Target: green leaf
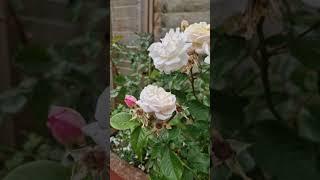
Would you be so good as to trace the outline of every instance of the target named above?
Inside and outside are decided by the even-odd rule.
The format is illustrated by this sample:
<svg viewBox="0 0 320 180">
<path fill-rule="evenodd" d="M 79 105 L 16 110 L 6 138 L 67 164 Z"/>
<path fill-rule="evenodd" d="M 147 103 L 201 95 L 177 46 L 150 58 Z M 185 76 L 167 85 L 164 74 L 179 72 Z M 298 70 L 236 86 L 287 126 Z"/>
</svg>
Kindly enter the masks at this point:
<svg viewBox="0 0 320 180">
<path fill-rule="evenodd" d="M 230 75 L 231 70 L 241 62 L 244 57 L 245 49 L 245 40 L 241 38 L 221 37 L 217 37 L 215 42 L 212 44 L 214 44 L 215 54 L 215 62 L 210 66 L 212 67 L 211 74 L 211 82 L 213 89 L 220 90 L 225 88 L 227 83 L 228 83 L 227 79 L 225 77 L 229 75 Z"/>
<path fill-rule="evenodd" d="M 130 142 L 133 149 L 141 161 L 142 159 L 143 149 L 144 149 L 147 143 L 147 135 L 143 128 L 139 126 L 140 127 L 136 127 L 131 134 L 131 137 Z"/>
<path fill-rule="evenodd" d="M 183 166 L 178 156 L 168 148 L 166 148 L 163 153 L 162 157 L 160 161 L 160 169 L 163 175 L 169 180 L 180 180 L 182 176 L 183 170 Z"/>
<path fill-rule="evenodd" d="M 153 70 L 149 77 L 151 79 L 158 79 L 156 78 L 160 77 L 161 74 L 160 73 L 158 70 Z"/>
<path fill-rule="evenodd" d="M 175 118 L 171 120 L 170 119 L 169 125 L 174 126 L 175 126 L 181 123 L 181 118 Z"/>
<path fill-rule="evenodd" d="M 114 82 L 119 85 L 122 85 L 126 83 L 126 79 L 123 75 L 119 75 L 114 78 Z"/>
<path fill-rule="evenodd" d="M 312 39 L 308 38 L 310 39 L 301 39 L 297 40 L 294 42 L 290 43 L 291 45 L 290 50 L 293 56 L 297 58 L 302 64 L 311 69 L 318 70 L 320 70 L 319 62 L 320 54 L 320 49 L 319 51 L 320 45 L 320 41 L 317 39 Z"/>
<path fill-rule="evenodd" d="M 25 155 L 23 153 L 19 152 L 17 153 L 16 153 L 8 160 L 4 162 L 6 163 L 4 163 L 6 168 L 10 170 L 13 170 L 11 169 L 15 168 L 20 165 L 23 164 L 24 160 L 25 162 Z"/>
<path fill-rule="evenodd" d="M 195 179 L 193 174 L 189 169 L 185 168 L 184 167 L 184 171 L 181 179 L 184 180 L 194 180 Z"/>
<path fill-rule="evenodd" d="M 320 126 L 320 120 L 319 122 L 320 114 L 320 100 L 318 96 L 317 98 L 313 98 L 313 99 L 315 102 L 310 103 L 307 107 L 307 109 L 303 109 L 301 112 L 300 117 L 298 122 L 299 132 L 300 135 L 312 141 L 319 143 L 320 141 L 320 130 L 319 132 Z"/>
<path fill-rule="evenodd" d="M 33 124 L 34 124 L 33 128 L 39 132 L 43 133 L 44 135 L 47 131 L 46 122 L 48 115 L 49 107 L 52 101 L 52 97 L 53 91 L 52 84 L 49 82 L 45 80 L 41 80 L 36 84 L 32 92 L 32 99 L 31 97 L 30 102 L 28 105 L 32 112 L 33 116 Z"/>
<path fill-rule="evenodd" d="M 230 95 L 225 92 L 219 91 L 213 91 L 212 94 L 214 101 L 214 110 L 212 113 L 214 119 L 214 123 L 216 127 L 217 128 L 225 133 L 231 134 L 238 130 L 238 129 L 243 127 L 245 124 L 245 114 L 243 109 L 247 106 L 247 102 L 246 98 L 241 97 L 233 95 Z M 255 100 L 253 99 L 253 97 L 251 101 Z"/>
<path fill-rule="evenodd" d="M 235 140 L 231 139 L 227 140 L 229 144 L 230 144 L 232 149 L 235 150 L 236 153 L 239 154 L 244 151 L 248 149 L 251 145 L 250 144 Z"/>
<path fill-rule="evenodd" d="M 236 157 L 240 165 L 245 172 L 248 172 L 253 170 L 256 166 L 255 160 L 254 159 L 248 151 L 245 150 L 243 151 L 236 155 L 238 156 Z"/>
<path fill-rule="evenodd" d="M 199 101 L 193 100 L 188 103 L 189 110 L 191 114 L 196 120 L 200 120 L 209 121 L 209 107 L 206 106 L 200 103 Z"/>
<path fill-rule="evenodd" d="M 132 120 L 132 118 L 131 114 L 125 112 L 121 112 L 113 116 L 110 121 L 111 126 L 115 129 L 120 130 L 124 130 L 133 128 L 139 124 L 136 120 Z"/>
<path fill-rule="evenodd" d="M 20 111 L 24 106 L 27 102 L 27 98 L 23 95 L 19 89 L 13 89 L 2 93 L 0 96 L 0 109 L 1 107 L 0 111 L 6 113 L 15 113 Z"/>
<path fill-rule="evenodd" d="M 193 169 L 206 174 L 209 174 L 210 159 L 209 154 L 203 153 L 201 152 L 199 147 L 197 146 L 193 146 L 188 153 L 188 160 L 189 164 Z"/>
<path fill-rule="evenodd" d="M 169 137 L 168 138 L 173 141 L 176 142 L 177 142 L 182 139 L 181 136 L 181 129 L 179 128 L 176 128 L 168 130 L 169 134 Z"/>
<path fill-rule="evenodd" d="M 258 166 L 265 170 L 269 174 L 277 179 L 285 180 L 320 179 L 320 173 L 319 173 L 317 160 L 315 158 L 317 152 L 315 152 L 311 143 L 304 141 L 300 138 L 292 131 L 278 122 L 273 120 L 268 120 L 258 124 L 255 128 L 254 133 L 255 134 L 250 136 L 255 138 L 255 142 L 251 149 L 252 154 L 255 159 Z"/>
<path fill-rule="evenodd" d="M 5 180 L 68 180 L 70 177 L 70 173 L 69 169 L 56 162 L 45 160 L 40 160 L 38 161 L 37 161 L 25 164 L 18 167 L 9 173 L 4 179 Z"/>
<path fill-rule="evenodd" d="M 53 63 L 52 59 L 46 48 L 42 46 L 38 45 L 32 45 L 25 47 L 18 52 L 15 58 L 15 61 L 22 70 L 24 72 L 29 73 L 27 74 L 32 74 L 36 73 L 37 74 L 41 74 L 46 73 L 55 67 Z"/>
<path fill-rule="evenodd" d="M 226 180 L 230 179 L 231 175 L 232 177 L 232 173 L 231 171 L 227 166 L 223 165 L 222 166 L 218 166 L 214 167 L 214 168 L 213 172 L 216 172 L 212 174 L 212 179 L 217 180 Z"/>
</svg>

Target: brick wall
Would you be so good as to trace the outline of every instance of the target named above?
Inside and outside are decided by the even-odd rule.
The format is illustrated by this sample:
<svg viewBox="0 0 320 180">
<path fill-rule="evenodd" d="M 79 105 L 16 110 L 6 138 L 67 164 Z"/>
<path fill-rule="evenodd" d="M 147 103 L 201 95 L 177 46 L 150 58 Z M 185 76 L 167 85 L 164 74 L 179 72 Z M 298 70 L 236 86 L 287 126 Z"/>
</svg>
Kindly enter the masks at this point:
<svg viewBox="0 0 320 180">
<path fill-rule="evenodd" d="M 128 43 L 129 43 L 136 38 L 135 32 L 140 32 L 141 30 L 141 15 L 142 5 L 141 0 L 112 0 L 110 1 L 111 7 L 111 20 L 112 34 L 115 35 L 120 35 L 124 37 L 123 42 Z"/>
<path fill-rule="evenodd" d="M 154 31 L 155 39 L 158 40 L 167 32 L 169 28 L 173 28 L 180 27 L 180 23 L 182 20 L 186 20 L 190 23 L 199 22 L 204 21 L 210 23 L 210 0 L 154 0 Z"/>
</svg>

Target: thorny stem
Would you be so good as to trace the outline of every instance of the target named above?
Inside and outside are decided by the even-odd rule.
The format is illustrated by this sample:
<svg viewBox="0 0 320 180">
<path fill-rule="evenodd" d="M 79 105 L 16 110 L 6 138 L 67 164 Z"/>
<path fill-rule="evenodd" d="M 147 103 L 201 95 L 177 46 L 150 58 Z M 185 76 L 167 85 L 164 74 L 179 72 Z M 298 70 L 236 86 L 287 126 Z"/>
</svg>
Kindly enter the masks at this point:
<svg viewBox="0 0 320 180">
<path fill-rule="evenodd" d="M 273 103 L 272 98 L 270 86 L 269 73 L 268 75 L 269 63 L 269 59 L 270 57 L 266 49 L 265 38 L 263 32 L 263 28 L 264 18 L 263 16 L 260 20 L 260 21 L 257 28 L 257 33 L 260 41 L 260 45 L 259 47 L 261 55 L 261 59 L 260 57 L 258 62 L 257 55 L 254 59 L 258 66 L 260 70 L 262 83 L 263 83 L 264 93 L 266 101 L 268 107 L 271 112 L 278 120 L 283 121 L 283 119 L 280 115 L 276 110 Z"/>
<path fill-rule="evenodd" d="M 190 78 L 189 78 L 191 83 L 193 94 L 197 101 L 199 101 L 199 100 L 197 96 L 195 91 L 195 87 L 194 82 L 195 82 L 195 78 L 192 71 L 193 68 L 191 68 L 190 71 Z"/>
<path fill-rule="evenodd" d="M 69 179 L 73 180 L 74 178 L 76 167 L 77 165 L 76 164 L 72 166 L 71 174 L 71 178 Z"/>
</svg>

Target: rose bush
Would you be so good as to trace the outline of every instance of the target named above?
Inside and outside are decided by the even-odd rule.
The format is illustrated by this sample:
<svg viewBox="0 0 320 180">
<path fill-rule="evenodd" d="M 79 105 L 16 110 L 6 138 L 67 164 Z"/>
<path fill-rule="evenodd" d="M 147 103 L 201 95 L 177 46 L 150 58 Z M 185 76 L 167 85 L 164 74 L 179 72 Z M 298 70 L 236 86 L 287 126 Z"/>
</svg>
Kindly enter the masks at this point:
<svg viewBox="0 0 320 180">
<path fill-rule="evenodd" d="M 210 46 L 205 46 L 208 42 L 203 39 L 210 39 L 210 33 L 201 29 L 197 23 L 189 26 L 187 21 L 183 21 L 180 28 L 170 30 L 161 41 L 152 43 L 150 36 L 142 35 L 136 43 L 136 49 L 129 49 L 125 46 L 115 41 L 112 45 L 112 57 L 114 72 L 118 72 L 117 67 L 118 62 L 125 57 L 129 57 L 132 63 L 133 74 L 125 76 L 120 73 L 114 77 L 116 86 L 112 92 L 112 96 L 117 104 L 111 113 L 110 125 L 119 131 L 115 136 L 111 137 L 112 149 L 121 157 L 148 173 L 151 179 L 171 179 L 175 180 L 186 179 L 209 179 L 209 151 L 209 98 L 209 65 L 203 61 L 208 55 L 202 54 L 197 49 L 200 45 L 207 48 L 207 53 Z M 196 38 L 188 40 L 185 34 L 188 28 L 189 35 Z M 205 23 L 200 23 L 200 26 L 211 27 Z M 122 102 L 127 105 L 123 107 Z"/>
</svg>

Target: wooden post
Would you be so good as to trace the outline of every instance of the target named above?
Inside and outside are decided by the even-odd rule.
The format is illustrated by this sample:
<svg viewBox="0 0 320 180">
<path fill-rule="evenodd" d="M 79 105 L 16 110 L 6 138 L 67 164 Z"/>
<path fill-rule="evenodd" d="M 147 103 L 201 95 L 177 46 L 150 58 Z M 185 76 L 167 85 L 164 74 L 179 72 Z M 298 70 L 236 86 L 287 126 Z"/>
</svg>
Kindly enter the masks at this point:
<svg viewBox="0 0 320 180">
<path fill-rule="evenodd" d="M 8 89 L 10 86 L 10 59 L 8 43 L 8 25 L 7 21 L 8 17 L 7 15 L 8 9 L 7 10 L 8 5 L 8 1 L 4 0 L 0 0 L 0 93 L 4 90 Z M 0 125 L 0 144 L 13 145 L 14 143 L 14 125 L 13 121 L 8 121 L 4 120 Z"/>
<path fill-rule="evenodd" d="M 160 39 L 161 33 L 160 35 L 161 31 L 161 8 L 162 10 L 161 6 L 162 4 L 161 0 L 154 0 L 153 5 L 153 29 L 154 39 L 155 41 L 159 41 Z"/>
<path fill-rule="evenodd" d="M 147 16 L 149 16 L 148 19 L 149 23 L 147 24 L 149 24 L 148 31 L 149 33 L 153 33 L 153 20 L 154 8 L 154 4 L 153 0 L 150 0 L 148 6 L 149 15 Z"/>
<path fill-rule="evenodd" d="M 141 9 L 142 13 L 141 12 L 142 28 L 142 32 L 154 33 L 153 32 L 153 0 L 143 0 L 141 5 Z"/>
</svg>

